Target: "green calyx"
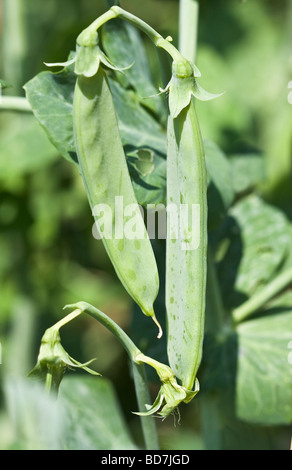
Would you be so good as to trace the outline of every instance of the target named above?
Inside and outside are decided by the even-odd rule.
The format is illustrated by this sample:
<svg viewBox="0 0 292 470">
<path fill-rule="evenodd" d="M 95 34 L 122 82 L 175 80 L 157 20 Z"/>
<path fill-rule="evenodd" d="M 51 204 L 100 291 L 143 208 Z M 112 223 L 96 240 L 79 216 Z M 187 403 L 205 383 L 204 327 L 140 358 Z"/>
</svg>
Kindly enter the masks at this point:
<svg viewBox="0 0 292 470">
<path fill-rule="evenodd" d="M 175 376 L 171 368 L 148 357 L 142 354 L 141 354 L 135 358 L 137 362 L 143 362 L 155 368 L 156 371 L 162 384 L 158 394 L 153 404 L 151 405 L 146 405 L 147 411 L 134 413 L 143 416 L 149 416 L 157 413 L 158 416 L 165 418 L 176 411 L 178 407 L 181 403 L 189 403 L 199 391 L 199 383 L 196 378 L 194 390 L 189 390 L 178 384 Z"/>
<path fill-rule="evenodd" d="M 169 108 L 171 117 L 176 118 L 184 108 L 185 108 L 190 104 L 192 96 L 202 101 L 210 100 L 218 97 L 222 94 L 216 94 L 210 93 L 203 89 L 197 82 L 196 78 L 202 75 L 195 65 L 185 59 L 183 59 L 178 61 L 173 61 L 172 70 L 172 76 L 170 81 L 165 89 L 160 92 L 169 92 Z"/>
<path fill-rule="evenodd" d="M 46 63 L 47 66 L 61 66 L 65 67 L 74 64 L 74 72 L 78 75 L 82 75 L 88 78 L 95 76 L 101 64 L 110 69 L 121 72 L 131 67 L 132 64 L 124 68 L 120 68 L 111 62 L 111 61 L 99 47 L 99 39 L 98 32 L 91 28 L 87 28 L 79 34 L 76 43 L 76 52 L 72 58 L 64 62 Z"/>
<path fill-rule="evenodd" d="M 118 67 L 113 64 L 110 60 L 103 52 L 100 48 L 98 44 L 98 34 L 96 31 L 92 32 L 85 30 L 79 36 L 77 40 L 76 50 L 75 71 L 76 75 L 82 75 L 86 77 L 93 77 L 97 72 L 99 68 L 100 64 L 102 64 L 108 68 L 113 69 L 111 70 L 122 71 Z"/>
<path fill-rule="evenodd" d="M 100 48 L 98 44 L 99 44 L 99 39 L 97 31 L 90 28 L 88 28 L 81 32 L 77 39 L 76 48 L 75 73 L 78 75 L 83 75 L 86 77 L 90 77 L 94 76 L 97 72 L 101 63 L 110 68 L 116 70 L 118 70 L 106 56 Z"/>
<path fill-rule="evenodd" d="M 61 344 L 61 341 L 58 324 L 46 330 L 42 338 L 37 362 L 35 366 L 28 375 L 32 378 L 36 378 L 45 381 L 47 390 L 51 390 L 58 391 L 60 383 L 67 369 L 79 368 L 84 370 L 93 375 L 101 375 L 87 367 L 94 359 L 91 360 L 83 364 L 72 358 L 65 350 Z"/>
</svg>

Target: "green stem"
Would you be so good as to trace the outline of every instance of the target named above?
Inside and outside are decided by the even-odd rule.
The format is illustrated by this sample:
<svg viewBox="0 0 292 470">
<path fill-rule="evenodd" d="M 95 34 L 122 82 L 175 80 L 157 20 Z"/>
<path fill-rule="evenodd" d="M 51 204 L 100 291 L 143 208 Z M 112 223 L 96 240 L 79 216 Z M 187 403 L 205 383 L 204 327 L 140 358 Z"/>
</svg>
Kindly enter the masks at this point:
<svg viewBox="0 0 292 470">
<path fill-rule="evenodd" d="M 68 305 L 64 308 L 74 308 L 73 312 L 64 318 L 65 323 L 76 317 L 82 313 L 87 313 L 106 327 L 119 341 L 123 346 L 127 352 L 131 361 L 133 369 L 133 375 L 139 410 L 144 413 L 145 409 L 145 404 L 151 402 L 151 398 L 149 392 L 144 364 L 140 359 L 145 357 L 125 332 L 109 317 L 100 310 L 85 302 L 79 302 L 76 304 Z M 154 420 L 148 417 L 141 416 L 140 419 L 145 442 L 147 450 L 153 449 L 155 450 L 159 449 L 158 442 L 157 432 Z M 59 323 L 63 324 L 63 319 Z"/>
<path fill-rule="evenodd" d="M 54 325 L 54 329 L 58 331 L 59 329 L 68 323 L 73 320 L 83 312 L 81 309 L 77 308 L 75 308 L 75 310 L 63 318 Z M 70 307 L 72 306 L 67 306 L 64 308 Z"/>
<path fill-rule="evenodd" d="M 108 21 L 115 18 L 120 18 L 127 21 L 133 25 L 138 28 L 147 35 L 154 44 L 156 46 L 163 49 L 170 54 L 174 61 L 185 61 L 185 59 L 177 49 L 171 43 L 171 38 L 164 39 L 158 32 L 145 22 L 139 18 L 132 14 L 124 10 L 118 6 L 113 6 L 111 9 L 103 14 L 87 27 L 85 31 L 93 31 L 97 30 Z M 84 34 L 84 30 L 81 34 Z"/>
<path fill-rule="evenodd" d="M 207 316 L 208 322 L 207 326 L 209 330 L 215 333 L 219 332 L 222 328 L 224 323 L 225 313 L 220 289 L 219 285 L 213 253 L 211 248 L 209 244 L 208 248 L 207 281 L 207 292 L 208 318 Z"/>
<path fill-rule="evenodd" d="M 0 94 L 0 110 L 29 112 L 33 112 L 30 105 L 26 98 L 21 97 L 9 96 L 1 96 Z"/>
<path fill-rule="evenodd" d="M 143 412 L 146 411 L 145 407 L 145 403 L 150 403 L 151 399 L 148 387 L 144 385 L 147 384 L 147 378 L 145 369 L 144 364 L 137 364 L 132 361 L 133 378 L 134 380 L 136 396 L 139 410 Z M 141 416 L 140 418 L 145 444 L 147 450 L 159 450 L 159 445 L 155 422 L 154 419 L 148 416 Z"/>
<path fill-rule="evenodd" d="M 53 379 L 52 381 L 52 374 L 51 372 L 47 372 L 46 376 L 45 389 L 47 393 L 50 393 L 51 391 Z"/>
<path fill-rule="evenodd" d="M 290 284 L 292 283 L 292 267 L 287 269 L 279 275 L 267 285 L 257 293 L 237 308 L 233 310 L 232 314 L 234 322 L 239 322 L 244 320 L 251 315 L 257 311 L 276 295 L 278 294 Z"/>
<path fill-rule="evenodd" d="M 25 22 L 25 15 L 26 3 L 22 0 L 3 0 L 3 26 L 2 41 L 3 63 L 4 74 L 7 80 L 13 84 L 13 92 L 20 93 L 22 92 L 22 84 L 24 63 L 27 53 L 28 48 L 27 33 Z"/>
<path fill-rule="evenodd" d="M 196 58 L 197 46 L 198 26 L 199 8 L 199 4 L 197 0 L 180 0 L 179 9 L 179 50 L 182 55 L 191 62 L 195 64 Z"/>
</svg>

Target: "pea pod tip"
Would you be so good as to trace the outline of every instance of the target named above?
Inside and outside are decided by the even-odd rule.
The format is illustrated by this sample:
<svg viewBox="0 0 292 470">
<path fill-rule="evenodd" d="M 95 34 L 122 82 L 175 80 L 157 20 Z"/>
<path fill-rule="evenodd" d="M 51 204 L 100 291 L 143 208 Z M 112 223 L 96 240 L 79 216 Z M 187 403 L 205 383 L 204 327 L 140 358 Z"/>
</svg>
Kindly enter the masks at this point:
<svg viewBox="0 0 292 470">
<path fill-rule="evenodd" d="M 162 327 L 161 326 L 156 317 L 154 313 L 153 312 L 152 318 L 154 322 L 158 327 L 158 333 L 157 338 L 160 339 L 162 337 L 163 333 Z"/>
</svg>

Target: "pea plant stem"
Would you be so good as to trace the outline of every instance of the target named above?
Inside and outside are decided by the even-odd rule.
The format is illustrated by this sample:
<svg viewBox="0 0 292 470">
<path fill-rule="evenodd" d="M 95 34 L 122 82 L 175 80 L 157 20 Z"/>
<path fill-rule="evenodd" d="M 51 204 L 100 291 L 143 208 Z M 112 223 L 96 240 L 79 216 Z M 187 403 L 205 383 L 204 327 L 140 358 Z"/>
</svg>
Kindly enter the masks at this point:
<svg viewBox="0 0 292 470">
<path fill-rule="evenodd" d="M 280 274 L 262 289 L 257 293 L 245 302 L 235 309 L 234 309 L 232 313 L 233 319 L 236 323 L 243 321 L 261 308 L 270 300 L 278 294 L 290 284 L 292 284 L 292 266 Z"/>
<path fill-rule="evenodd" d="M 9 96 L 0 96 L 0 110 L 13 111 L 17 111 L 32 112 L 31 107 L 26 98 L 21 97 Z"/>
<path fill-rule="evenodd" d="M 97 30 L 108 21 L 115 18 L 120 18 L 130 23 L 139 29 L 147 35 L 154 44 L 155 46 L 163 49 L 171 55 L 172 59 L 178 61 L 185 60 L 177 49 L 171 42 L 172 39 L 170 37 L 165 39 L 154 29 L 141 19 L 117 6 L 114 6 L 98 18 L 86 29 L 89 30 Z"/>
<path fill-rule="evenodd" d="M 133 381 L 134 379 L 135 390 L 138 406 L 140 411 L 145 411 L 145 403 L 150 403 L 150 397 L 149 390 L 147 386 L 147 378 L 145 369 L 144 364 L 138 364 L 132 360 Z M 142 429 L 145 443 L 147 450 L 160 450 L 159 445 L 155 422 L 154 419 L 148 416 L 141 416 L 140 419 Z"/>
<path fill-rule="evenodd" d="M 199 11 L 199 4 L 197 0 L 180 0 L 179 7 L 179 50 L 182 55 L 191 62 L 195 63 L 196 59 L 197 47 L 198 25 Z"/>
<path fill-rule="evenodd" d="M 144 413 L 145 409 L 145 403 L 150 403 L 151 399 L 147 383 L 147 379 L 144 365 L 139 359 L 139 357 L 143 356 L 141 352 L 136 346 L 123 329 L 118 326 L 114 321 L 100 310 L 85 302 L 78 302 L 77 304 L 69 305 L 64 308 L 74 308 L 73 312 L 60 321 L 60 326 L 70 320 L 76 317 L 82 313 L 86 313 L 105 326 L 119 341 L 125 349 L 131 361 L 133 373 L 133 377 L 135 389 L 139 410 Z M 154 419 L 150 417 L 141 416 L 140 418 L 145 444 L 146 450 L 159 450 L 158 440 L 156 427 Z"/>
<path fill-rule="evenodd" d="M 224 322 L 225 314 L 220 287 L 218 281 L 217 273 L 214 258 L 212 247 L 209 244 L 208 248 L 207 271 L 207 301 L 208 308 L 207 323 L 207 327 L 209 331 L 216 333 L 221 330 Z"/>
<path fill-rule="evenodd" d="M 28 48 L 27 30 L 25 22 L 26 4 L 23 0 L 3 0 L 3 20 L 2 43 L 3 62 L 4 74 L 8 81 L 12 81 L 14 85 L 14 92 L 18 93 L 22 93 L 22 82 L 24 63 Z"/>
</svg>

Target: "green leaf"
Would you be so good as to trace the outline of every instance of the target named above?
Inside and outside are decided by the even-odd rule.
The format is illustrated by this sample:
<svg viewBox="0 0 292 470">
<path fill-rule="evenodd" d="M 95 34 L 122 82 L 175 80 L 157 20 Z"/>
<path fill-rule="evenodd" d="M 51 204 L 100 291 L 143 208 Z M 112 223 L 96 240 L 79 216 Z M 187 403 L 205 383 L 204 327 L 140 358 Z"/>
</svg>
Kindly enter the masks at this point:
<svg viewBox="0 0 292 470">
<path fill-rule="evenodd" d="M 7 405 L 7 413 L 13 426 L 12 441 L 10 446 L 17 450 L 61 450 L 61 439 L 65 430 L 65 423 L 63 410 L 58 401 L 54 398 L 44 393 L 43 386 L 36 382 L 26 379 L 14 378 L 6 379 L 4 391 Z"/>
<path fill-rule="evenodd" d="M 106 23 L 102 29 L 102 40 L 103 46 L 107 54 L 113 62 L 121 67 L 128 67 L 132 62 L 132 66 L 124 73 L 116 73 L 117 79 L 124 88 L 128 88 L 132 87 L 139 95 L 141 104 L 153 111 L 162 117 L 166 117 L 167 108 L 163 103 L 161 95 L 158 95 L 158 91 L 154 85 L 150 73 L 149 63 L 144 45 L 138 30 L 130 24 L 124 21 L 115 20 L 117 21 Z"/>
<path fill-rule="evenodd" d="M 52 163 L 58 158 L 58 153 L 49 141 L 47 137 L 33 116 L 28 114 L 15 115 L 6 122 L 4 122 L 1 130 L 0 151 L 0 170 L 1 178 L 7 178 L 17 176 L 38 170 L 43 167 Z"/>
<path fill-rule="evenodd" d="M 13 425 L 13 434 L 10 446 L 18 450 L 110 450 L 137 449 L 132 440 L 121 412 L 113 387 L 108 381 L 100 377 L 90 381 L 84 374 L 70 375 L 72 376 L 65 377 L 60 387 L 58 399 L 44 392 L 44 388 L 39 383 L 27 379 L 11 378 L 5 383 L 5 393 L 8 416 Z"/>
<path fill-rule="evenodd" d="M 292 296 L 290 296 L 291 301 L 289 311 L 285 311 L 286 307 L 274 309 L 273 314 L 246 322 L 238 326 L 238 358 L 236 388 L 236 409 L 238 417 L 242 420 L 257 423 L 274 424 L 292 424 L 292 368 L 288 361 L 288 345 L 291 340 L 292 314 Z"/>
<path fill-rule="evenodd" d="M 166 153 L 166 144 L 165 131 L 157 121 L 141 105 L 136 93 L 130 90 L 125 90 L 117 81 L 110 79 L 109 81 L 119 122 L 119 127 L 123 144 L 126 145 L 131 145 L 138 148 L 141 147 L 148 147 L 164 154 Z"/>
<path fill-rule="evenodd" d="M 235 193 L 242 193 L 252 189 L 258 184 L 264 181 L 266 176 L 265 171 L 265 166 L 264 159 L 262 155 L 257 153 L 247 153 L 245 154 L 235 154 L 230 157 L 231 175 L 231 179 L 233 188 Z"/>
<path fill-rule="evenodd" d="M 234 192 L 232 184 L 232 177 L 230 164 L 227 158 L 221 149 L 213 142 L 206 139 L 204 142 L 205 154 L 208 177 L 208 221 L 209 229 L 213 229 L 218 226 L 225 216 L 228 209 L 232 203 L 234 198 Z"/>
<path fill-rule="evenodd" d="M 203 439 L 206 450 L 287 450 L 290 448 L 291 436 L 291 430 L 289 426 L 278 426 L 260 425 L 243 421 L 237 418 L 235 412 L 235 398 L 233 393 L 229 391 L 216 390 L 216 393 L 212 392 L 201 395 L 200 406 L 200 415 L 204 423 L 203 430 Z"/>
<path fill-rule="evenodd" d="M 72 116 L 73 102 L 73 96 L 76 79 L 75 75 L 71 69 L 65 68 L 61 73 L 53 73 L 49 71 L 42 72 L 36 76 L 25 85 L 26 96 L 32 108 L 34 115 L 47 134 L 49 138 L 64 158 L 77 165 L 77 157 L 75 152 L 75 148 L 73 132 L 73 120 Z"/>
<path fill-rule="evenodd" d="M 134 152 L 139 152 L 140 148 L 137 148 L 133 151 L 131 151 L 127 154 L 130 174 L 133 186 L 137 200 L 142 206 L 146 206 L 148 204 L 166 204 L 166 163 L 165 156 L 152 149 L 147 150 L 152 153 L 153 157 L 152 162 L 134 159 L 132 157 Z"/>
<path fill-rule="evenodd" d="M 289 223 L 284 214 L 278 209 L 268 204 L 256 195 L 251 195 L 238 201 L 230 210 L 227 217 L 219 231 L 218 239 L 219 241 L 217 251 L 221 250 L 219 266 L 219 278 L 225 304 L 229 308 L 236 306 L 241 302 L 252 295 L 272 278 L 290 251 L 291 243 Z"/>
<path fill-rule="evenodd" d="M 290 290 L 272 302 L 259 317 L 245 322 L 237 326 L 235 330 L 230 329 L 220 333 L 215 337 L 207 332 L 204 345 L 203 363 L 201 371 L 203 377 L 199 377 L 202 392 L 211 392 L 215 390 L 223 396 L 233 396 L 232 401 L 229 397 L 229 406 L 234 406 L 234 412 L 237 418 L 245 422 L 263 425 L 284 425 L 292 423 L 292 368 L 288 357 L 291 338 L 292 312 L 292 295 Z"/>
<path fill-rule="evenodd" d="M 114 390 L 110 383 L 106 380 L 102 378 L 97 378 L 93 380 L 89 377 L 79 376 L 71 377 L 64 378 L 60 388 L 59 400 L 66 415 L 66 434 L 63 439 L 63 447 L 69 450 L 127 450 L 136 448 L 130 436 L 124 419 L 121 413 Z"/>
</svg>

